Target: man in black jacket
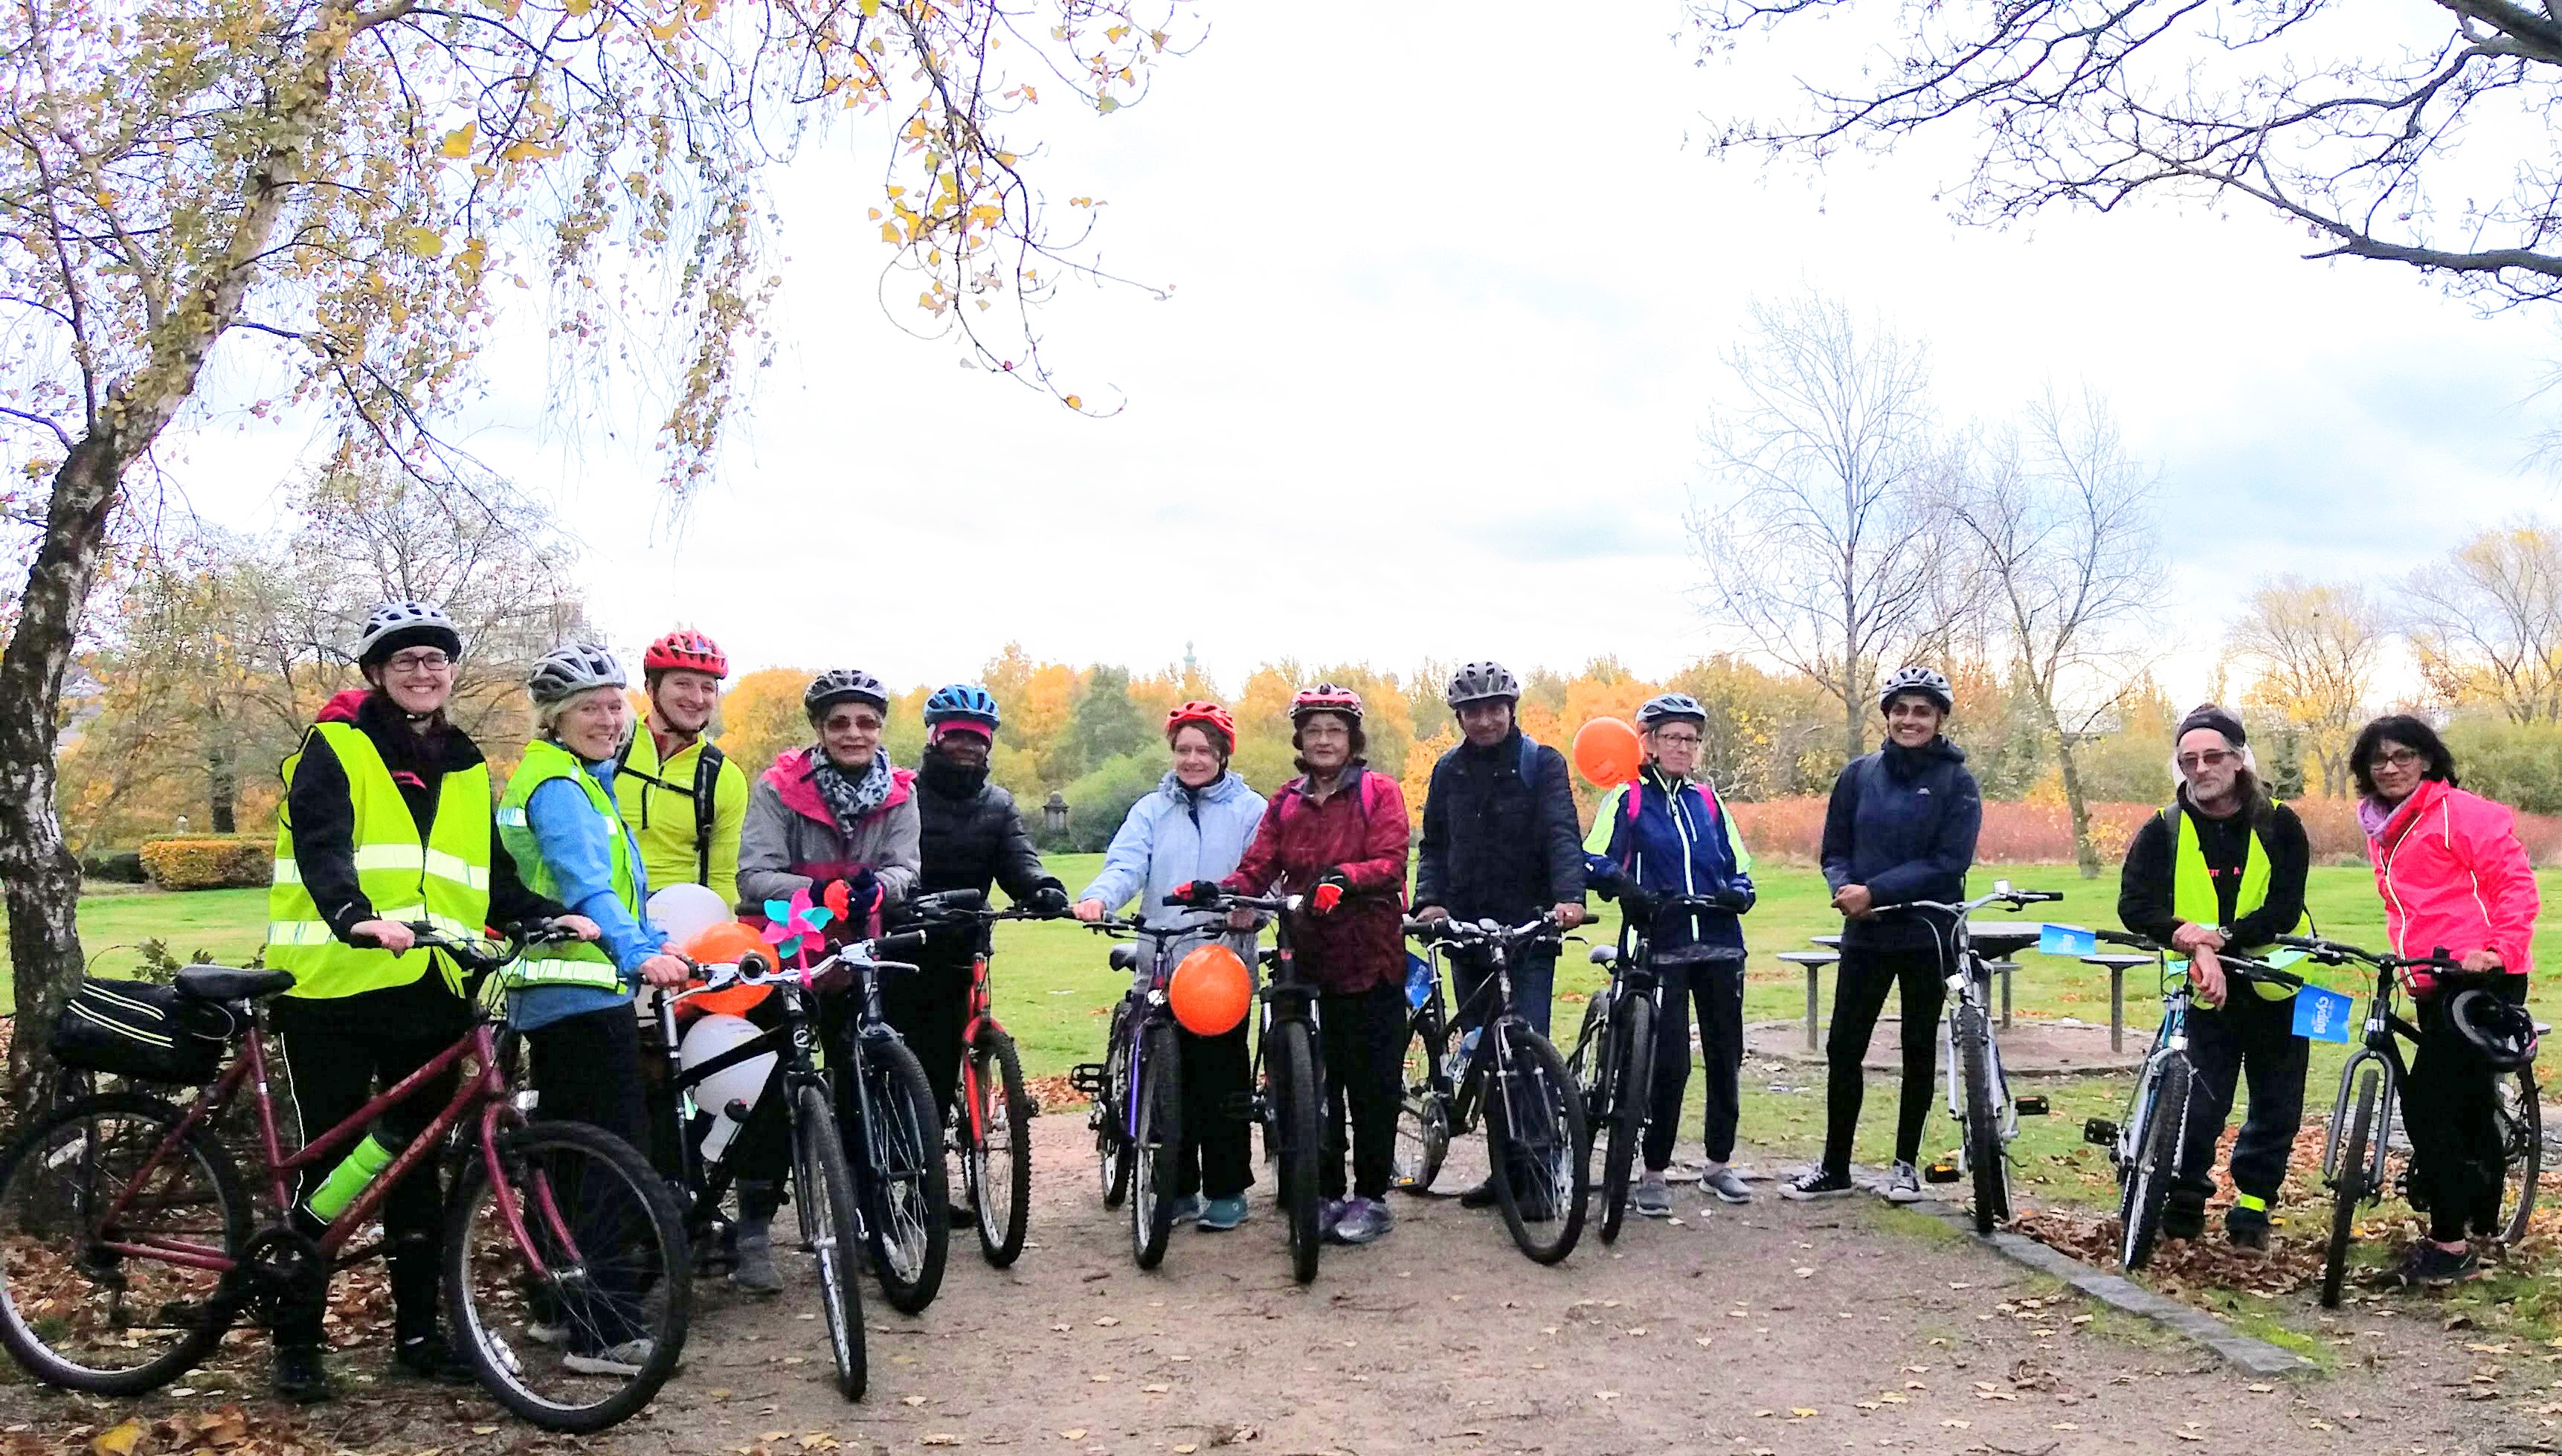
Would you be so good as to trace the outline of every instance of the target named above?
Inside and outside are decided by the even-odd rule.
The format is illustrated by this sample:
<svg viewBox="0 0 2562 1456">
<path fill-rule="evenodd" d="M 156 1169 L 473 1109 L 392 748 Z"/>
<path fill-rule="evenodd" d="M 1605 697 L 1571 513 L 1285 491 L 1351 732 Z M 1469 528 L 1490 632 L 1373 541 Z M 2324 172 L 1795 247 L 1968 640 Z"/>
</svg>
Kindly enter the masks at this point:
<svg viewBox="0 0 2562 1456">
<path fill-rule="evenodd" d="M 926 711 L 929 738 L 917 779 L 922 860 L 917 893 L 967 889 L 986 895 L 999 884 L 1015 903 L 1048 913 L 1064 913 L 1069 907 L 1062 883 L 1047 873 L 1008 791 L 987 782 L 999 707 L 983 688 L 957 683 L 930 696 Z M 917 957 L 918 973 L 886 979 L 882 986 L 884 1014 L 921 1061 L 939 1108 L 948 1114 L 954 1095 L 968 1013 L 972 971 L 985 929 L 968 923 L 936 930 Z"/>
<path fill-rule="evenodd" d="M 2269 799 L 2255 776 L 2241 721 L 2227 709 L 2209 703 L 2192 711 L 2178 726 L 2174 761 L 2179 784 L 2174 803 L 2147 820 L 2130 843 L 2121 878 L 2119 913 L 2125 927 L 2190 959 L 2190 977 L 2199 1002 L 2187 1018 L 2189 1059 L 2195 1070 L 2179 1167 L 2163 1215 L 2163 1236 L 2193 1239 L 2204 1230 L 2205 1204 L 2214 1191 L 2213 1159 L 2241 1077 L 2248 1077 L 2251 1106 L 2230 1160 L 2237 1200 L 2227 1216 L 2227 1235 L 2241 1248 L 2265 1251 L 2270 1241 L 2269 1206 L 2282 1184 L 2301 1113 L 2309 1042 L 2294 1033 L 2292 992 L 2257 984 L 2230 986 L 2215 958 L 2220 951 L 2260 954 L 2280 935 L 2302 932 L 2309 853 L 2306 832 L 2292 811 Z"/>
<path fill-rule="evenodd" d="M 1568 929 L 1583 920 L 1585 891 L 1581 832 L 1563 755 L 1524 737 L 1515 718 L 1521 684 L 1501 663 L 1482 661 L 1465 665 L 1452 675 L 1445 694 L 1464 738 L 1435 763 L 1425 799 L 1414 904 L 1417 918 L 1495 919 L 1509 927 L 1553 910 Z M 1550 1029 L 1556 954 L 1553 950 L 1523 957 L 1511 968 L 1513 1008 L 1545 1036 Z M 1454 957 L 1451 967 L 1462 1005 L 1491 972 L 1474 961 Z M 1483 1206 L 1495 1200 L 1490 1182 L 1462 1195 L 1467 1206 Z"/>
</svg>

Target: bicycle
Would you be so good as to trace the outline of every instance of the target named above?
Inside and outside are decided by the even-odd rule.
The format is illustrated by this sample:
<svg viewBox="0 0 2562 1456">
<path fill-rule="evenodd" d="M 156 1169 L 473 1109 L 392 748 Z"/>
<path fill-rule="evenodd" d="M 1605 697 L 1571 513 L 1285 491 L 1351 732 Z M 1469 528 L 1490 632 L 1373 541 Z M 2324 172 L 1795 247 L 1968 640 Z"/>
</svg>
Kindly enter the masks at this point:
<svg viewBox="0 0 2562 1456">
<path fill-rule="evenodd" d="M 1562 929 L 1551 914 L 1509 929 L 1490 921 L 1406 920 L 1405 932 L 1426 945 L 1432 966 L 1430 995 L 1411 1020 L 1399 1133 L 1401 1149 L 1411 1120 L 1416 1141 L 1473 1131 L 1482 1116 L 1498 1205 L 1515 1244 L 1536 1263 L 1555 1264 L 1567 1257 L 1580 1237 L 1590 1193 L 1590 1134 L 1584 1099 L 1562 1055 L 1512 1009 L 1510 968 L 1515 958 L 1531 946 L 1561 943 Z M 1455 1052 L 1447 1050 L 1448 1023 L 1439 1012 L 1443 956 L 1456 949 L 1483 957 L 1490 974 L 1458 1010 L 1478 1009 L 1478 1027 Z"/>
<path fill-rule="evenodd" d="M 1171 944 L 1214 933 L 1193 925 L 1155 929 L 1137 920 L 1106 919 L 1092 924 L 1096 932 L 1151 942 L 1149 986 L 1131 991 L 1113 1007 L 1103 1062 L 1080 1064 L 1071 1070 L 1072 1086 L 1094 1099 L 1088 1122 L 1095 1134 L 1105 1207 L 1116 1208 L 1128 1197 L 1133 1258 L 1142 1270 L 1159 1266 L 1170 1240 L 1182 1153 L 1180 1044 L 1167 991 L 1172 970 L 1166 950 Z M 1137 977 L 1140 947 L 1123 943 L 1108 954 L 1111 969 Z"/>
<path fill-rule="evenodd" d="M 942 1122 L 922 1065 L 884 1015 L 879 977 L 886 973 L 915 974 L 915 964 L 876 959 L 872 948 L 910 950 L 924 944 L 922 932 L 910 931 L 871 942 L 847 942 L 805 970 L 813 982 L 842 983 L 843 1021 L 829 1046 L 829 1076 L 837 1094 L 840 1128 L 865 1241 L 884 1299 L 901 1314 L 919 1314 L 936 1298 L 945 1271 L 949 1237 L 949 1192 Z M 949 896 L 977 897 L 974 891 L 955 891 L 914 901 L 914 908 L 931 908 Z"/>
<path fill-rule="evenodd" d="M 2377 1202 L 2387 1186 L 2386 1170 L 2394 1113 L 2408 1071 L 2397 1036 L 2419 1041 L 2418 1027 L 2395 1012 L 2394 1001 L 2402 972 L 2427 971 L 2450 987 L 2493 985 L 2502 973 L 2470 973 L 2447 956 L 2406 957 L 2374 954 L 2356 946 L 2314 937 L 2280 936 L 2279 944 L 2304 951 L 2317 965 L 2338 966 L 2356 962 L 2373 969 L 2377 979 L 2368 1000 L 2359 1046 L 2346 1060 L 2325 1137 L 2321 1175 L 2334 1197 L 2319 1300 L 2324 1308 L 2338 1308 L 2355 1228 L 2356 1207 Z M 2542 1144 L 2539 1098 L 2531 1064 L 2497 1076 L 2498 1101 L 2494 1116 L 2504 1150 L 2502 1191 L 2490 1234 L 2501 1246 L 2516 1242 L 2526 1232 L 2537 1195 Z M 2409 1198 L 2406 1170 L 2402 1192 Z"/>
<path fill-rule="evenodd" d="M 1610 985 L 1589 1000 L 1569 1065 L 1602 1153 L 1599 1233 L 1604 1243 L 1614 1242 L 1625 1218 L 1634 1162 L 1652 1118 L 1652 1090 L 1657 1026 L 1665 1016 L 1664 991 L 1650 963 L 1651 934 L 1640 936 L 1633 913 L 1623 917 L 1619 938 L 1613 945 L 1594 947 L 1589 960 L 1610 973 Z M 1650 928 L 1666 914 L 1702 910 L 1733 912 L 1733 906 L 1713 896 L 1676 895 L 1653 896 Z"/>
<path fill-rule="evenodd" d="M 2119 1255 L 2121 1267 L 2131 1272 L 2147 1265 L 2157 1241 L 2169 1190 L 2177 1179 L 2185 1139 L 2194 1069 L 2188 1053 L 2187 1018 L 2195 1000 L 2184 966 L 2176 971 L 2162 966 L 2163 1014 L 2134 1086 L 2123 1124 L 2096 1118 L 2085 1121 L 2084 1141 L 2106 1148 L 2121 1185 Z M 2278 968 L 2236 955 L 2217 956 L 2236 995 L 2244 983 L 2264 983 L 2301 990 L 2302 980 Z M 2165 958 L 2165 949 L 2140 936 L 2103 930 L 2092 932 L 2097 940 Z"/>
<path fill-rule="evenodd" d="M 864 958 L 924 942 L 920 933 L 847 947 L 807 972 L 751 957 L 736 965 L 695 966 L 708 976 L 704 983 L 657 998 L 656 1017 L 667 1071 L 664 1092 L 675 1112 L 674 1185 L 686 1204 L 684 1219 L 689 1238 L 700 1246 L 716 1246 L 721 1201 L 731 1185 L 740 1130 L 734 1127 L 706 1154 L 722 1121 L 743 1124 L 750 1113 L 741 1101 L 715 1108 L 698 1106 L 693 1095 L 705 1082 L 731 1068 L 765 1058 L 777 1063 L 767 1087 L 780 1095 L 792 1154 L 790 1186 L 804 1245 L 817 1257 L 822 1307 L 840 1395 L 859 1400 L 867 1385 L 867 1359 L 855 1252 L 864 1247 L 866 1232 L 827 1080 L 817 1064 L 812 996 L 833 979 L 843 982 L 836 963 L 849 952 Z M 758 985 L 773 989 L 774 1025 L 687 1070 L 681 1063 L 676 1007 L 688 1000 Z"/>
<path fill-rule="evenodd" d="M 265 1001 L 293 987 L 292 973 L 196 965 L 177 972 L 174 996 L 189 1012 L 223 1017 L 225 1067 L 185 1106 L 135 1090 L 96 1094 L 62 1105 L 27 1129 L 0 1161 L 0 1343 L 38 1380 L 94 1394 L 129 1396 L 167 1384 L 212 1353 L 246 1312 L 317 1300 L 328 1276 L 381 1250 L 382 1241 L 347 1249 L 396 1184 L 458 1138 L 444 1236 L 444 1292 L 457 1348 L 500 1404 L 544 1429 L 587 1434 L 638 1413 L 678 1365 L 690 1314 L 689 1246 L 666 1186 L 641 1154 L 606 1131 L 583 1123 L 526 1120 L 534 1099 L 508 1092 L 514 1039 L 482 1012 L 451 1047 L 289 1156 L 281 1148 L 271 1098 Z M 292 1193 L 293 1175 L 322 1165 L 363 1136 L 376 1119 L 468 1059 L 472 1064 L 444 1108 L 317 1234 Z M 264 1222 L 233 1159 L 210 1131 L 246 1085 L 256 1117 Z M 502 955 L 416 924 L 417 942 L 483 978 L 557 932 L 510 937 Z M 617 1380 L 540 1348 L 566 1338 L 570 1352 L 649 1342 L 637 1372 Z"/>
<path fill-rule="evenodd" d="M 947 1120 L 951 1140 L 960 1157 L 964 1194 L 971 1202 L 983 1256 L 994 1267 L 1008 1267 L 1018 1258 L 1026 1239 L 1031 1171 L 1028 1123 L 1038 1113 L 1027 1087 L 1014 1040 L 993 1013 L 991 926 L 1002 921 L 1056 919 L 1060 916 L 1015 908 L 1001 912 L 986 908 L 974 890 L 923 897 L 916 906 L 927 920 L 976 920 L 981 930 L 973 963 L 968 1018 L 961 1038 L 964 1049 L 955 1106 Z"/>
<path fill-rule="evenodd" d="M 2038 926 L 1977 933 L 1969 926 L 1972 913 L 1996 902 L 2016 911 L 2030 904 L 2062 901 L 2061 892 L 2014 889 L 2007 880 L 1999 880 L 1991 893 L 1958 903 L 1916 901 L 1877 907 L 1873 913 L 1931 911 L 1950 916 L 1948 938 L 1942 949 L 1949 998 L 1940 1030 L 1950 1115 L 1961 1136 L 1955 1158 L 1936 1161 L 1923 1174 L 1932 1183 L 1970 1180 L 1973 1223 L 1979 1235 L 1988 1235 L 2011 1216 L 2006 1146 L 2016 1136 L 2018 1116 L 2043 1114 L 2047 1106 L 2044 1097 L 2012 1099 L 2000 1061 L 1988 994 L 1991 972 L 1976 942 L 1988 942 L 2005 955 L 2036 942 Z"/>
</svg>

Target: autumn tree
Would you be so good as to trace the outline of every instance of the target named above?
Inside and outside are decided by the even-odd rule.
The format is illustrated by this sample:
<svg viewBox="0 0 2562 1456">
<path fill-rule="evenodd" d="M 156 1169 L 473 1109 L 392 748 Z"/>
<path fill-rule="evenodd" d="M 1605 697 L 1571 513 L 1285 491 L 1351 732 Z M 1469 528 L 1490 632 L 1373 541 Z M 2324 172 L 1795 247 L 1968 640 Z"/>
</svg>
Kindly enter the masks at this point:
<svg viewBox="0 0 2562 1456">
<path fill-rule="evenodd" d="M 714 468 L 741 370 L 765 356 L 764 312 L 775 291 L 765 178 L 835 117 L 880 126 L 892 151 L 874 214 L 896 285 L 1003 378 L 1050 387 L 1025 312 L 1064 273 L 1014 128 L 1043 88 L 1107 113 L 1144 93 L 1175 0 L 788 0 L 725 8 L 716 0 L 516 0 L 446 10 L 402 0 L 29 0 L 0 19 L 0 352 L 8 477 L 38 482 L 17 519 L 40 521 L 0 661 L 0 851 L 19 1012 L 43 1023 L 80 974 L 76 869 L 55 817 L 55 704 L 128 473 L 188 411 L 209 371 L 277 382 L 274 393 L 222 403 L 306 412 L 336 431 L 339 463 L 391 460 L 410 472 L 503 487 L 435 437 L 434 424 L 481 389 L 480 354 L 493 330 L 548 290 L 561 379 L 593 383 L 635 358 L 664 359 L 659 440 L 663 482 L 679 501 Z M 11 1048 L 14 1098 L 42 1096 L 31 1036 Z"/>
<path fill-rule="evenodd" d="M 2346 795 L 2349 783 L 2347 752 L 2369 694 L 2384 635 L 2381 611 L 2356 583 L 2311 583 L 2289 573 L 2254 591 L 2227 636 L 2227 649 L 2235 662 L 2255 674 L 2245 700 L 2273 711 L 2299 735 L 2300 751 L 2312 766 L 2307 785 L 2332 798 Z"/>
<path fill-rule="evenodd" d="M 2451 705 L 2485 704 L 2519 725 L 2562 724 L 2562 532 L 2538 522 L 2519 521 L 2478 532 L 2441 561 L 2419 568 L 2408 577 L 2401 602 L 2405 633 L 2423 675 Z"/>
<path fill-rule="evenodd" d="M 1944 137 L 1967 149 L 1970 162 L 1939 191 L 1963 221 L 2000 225 L 2057 205 L 2114 212 L 2139 196 L 2240 206 L 2301 229 L 2314 240 L 2308 257 L 2369 259 L 2409 266 L 2490 300 L 2543 300 L 2562 288 L 2562 166 L 2556 166 L 2550 110 L 2562 97 L 2562 25 L 2549 7 L 2463 0 L 2401 12 L 2367 12 L 2338 1 L 2208 7 L 2177 0 L 2053 0 L 1945 5 L 1917 0 L 1688 0 L 1706 49 L 1733 52 L 1777 34 L 1808 48 L 1797 71 L 1803 105 L 1781 115 L 1733 117 L 1714 135 L 1712 147 L 1821 163 L 1846 148 L 1889 150 L 1918 137 Z M 1841 24 L 1863 24 L 1861 43 L 1843 44 Z"/>
<path fill-rule="evenodd" d="M 807 746 L 816 739 L 801 700 L 815 673 L 794 667 L 770 667 L 747 672 L 730 683 L 721 697 L 719 717 L 722 730 L 715 741 L 725 756 L 736 761 L 752 780 L 785 751 Z"/>
<path fill-rule="evenodd" d="M 1845 753 L 1860 754 L 1880 671 L 1928 654 L 1960 612 L 1946 555 L 1926 351 L 1881 324 L 1861 324 L 1839 300 L 1809 295 L 1752 304 L 1745 339 L 1726 356 L 1738 393 L 1701 432 L 1712 483 L 1694 498 L 1687 525 L 1703 574 L 1696 594 L 1711 620 L 1740 631 L 1767 656 L 1819 684 L 1841 710 Z"/>
</svg>

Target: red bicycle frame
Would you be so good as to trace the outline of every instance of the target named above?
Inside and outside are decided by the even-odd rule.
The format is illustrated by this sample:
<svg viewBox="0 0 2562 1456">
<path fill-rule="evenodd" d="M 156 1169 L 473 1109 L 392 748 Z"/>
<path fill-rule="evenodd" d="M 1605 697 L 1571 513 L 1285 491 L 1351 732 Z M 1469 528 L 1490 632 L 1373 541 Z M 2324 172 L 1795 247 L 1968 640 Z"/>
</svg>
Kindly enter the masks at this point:
<svg viewBox="0 0 2562 1456">
<path fill-rule="evenodd" d="M 963 1053 L 961 1060 L 962 1094 L 967 1111 L 970 1144 L 975 1147 L 985 1142 L 987 1132 L 979 1071 L 968 1051 L 975 1043 L 983 1026 L 1004 1034 L 1004 1029 L 993 1013 L 991 955 L 984 947 L 974 957 L 968 1018 L 962 1033 Z"/>
</svg>

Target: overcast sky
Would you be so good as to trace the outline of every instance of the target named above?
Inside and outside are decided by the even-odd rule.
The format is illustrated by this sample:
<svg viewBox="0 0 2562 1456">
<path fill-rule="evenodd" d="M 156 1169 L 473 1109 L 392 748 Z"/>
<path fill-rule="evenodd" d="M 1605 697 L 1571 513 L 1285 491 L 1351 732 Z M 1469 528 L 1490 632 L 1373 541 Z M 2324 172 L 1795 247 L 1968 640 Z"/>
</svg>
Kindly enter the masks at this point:
<svg viewBox="0 0 2562 1456">
<path fill-rule="evenodd" d="M 877 193 L 878 157 L 840 140 L 787 176 L 782 355 L 736 421 L 727 475 L 675 530 L 656 504 L 644 417 L 547 423 L 539 354 L 511 346 L 470 448 L 557 501 L 592 551 L 583 570 L 616 644 L 630 650 L 678 621 L 713 633 L 742 664 L 861 664 L 898 683 L 965 677 L 1009 638 L 1046 657 L 1155 666 L 1196 651 L 1229 688 L 1267 656 L 1406 666 L 1424 655 L 1569 667 L 1605 650 L 1650 673 L 1738 642 L 1698 618 L 1681 512 L 1704 477 L 1696 429 L 1729 383 L 1721 358 L 1750 297 L 1819 287 L 1930 344 L 1941 406 L 1952 420 L 2001 415 L 2052 380 L 2109 396 L 2136 451 L 2158 466 L 2173 557 L 2172 691 L 2202 692 L 2216 629 L 2237 596 L 2271 572 L 2394 579 L 2481 524 L 2525 509 L 2560 514 L 2552 484 L 2517 467 L 2553 405 L 2527 399 L 2561 345 L 2536 317 L 2480 317 L 2407 271 L 2376 263 L 2303 264 L 2301 233 L 2207 205 L 2142 207 L 2108 219 L 2057 214 L 2005 233 L 1956 228 L 1931 193 L 1958 170 L 1954 148 L 1847 161 L 1818 176 L 1703 155 L 1703 117 L 1778 95 L 1775 52 L 1699 62 L 1665 6 L 1540 6 L 1409 3 L 1202 7 L 1214 25 L 1194 56 L 1165 65 L 1146 103 L 1103 117 L 1043 104 L 1048 195 L 1100 197 L 1104 262 L 1121 273 L 1177 285 L 1172 301 L 1071 287 L 1041 320 L 1050 363 L 1065 386 L 1128 408 L 1099 422 L 960 365 L 956 347 L 899 333 L 874 300 L 882 253 L 861 213 Z M 199 510 L 244 530 L 271 524 L 295 437 L 223 427 L 170 456 Z"/>
</svg>

